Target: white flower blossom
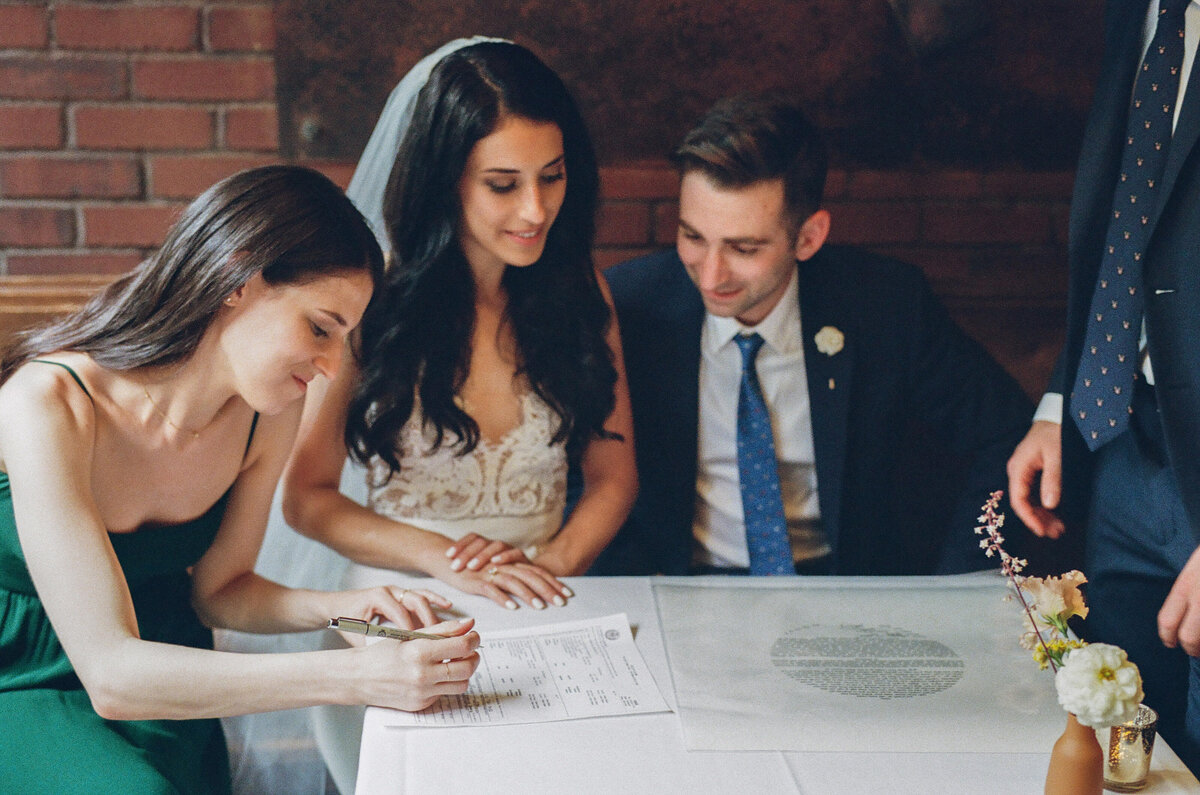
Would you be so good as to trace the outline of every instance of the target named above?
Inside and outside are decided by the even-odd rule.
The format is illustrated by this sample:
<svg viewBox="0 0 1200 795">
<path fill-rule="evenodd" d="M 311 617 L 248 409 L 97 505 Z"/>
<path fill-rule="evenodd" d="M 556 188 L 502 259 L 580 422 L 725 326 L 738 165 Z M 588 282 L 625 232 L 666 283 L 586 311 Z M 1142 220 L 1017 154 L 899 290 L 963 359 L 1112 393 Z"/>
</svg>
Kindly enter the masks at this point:
<svg viewBox="0 0 1200 795">
<path fill-rule="evenodd" d="M 828 356 L 832 356 L 841 351 L 844 346 L 844 334 L 837 328 L 833 326 L 824 326 L 817 333 L 814 338 L 818 351 Z"/>
<path fill-rule="evenodd" d="M 1068 651 L 1055 677 L 1055 684 L 1060 705 L 1075 716 L 1081 724 L 1097 728 L 1123 723 L 1134 718 L 1143 695 L 1140 676 L 1137 666 L 1128 660 L 1124 649 L 1108 644 L 1094 643 Z"/>
</svg>

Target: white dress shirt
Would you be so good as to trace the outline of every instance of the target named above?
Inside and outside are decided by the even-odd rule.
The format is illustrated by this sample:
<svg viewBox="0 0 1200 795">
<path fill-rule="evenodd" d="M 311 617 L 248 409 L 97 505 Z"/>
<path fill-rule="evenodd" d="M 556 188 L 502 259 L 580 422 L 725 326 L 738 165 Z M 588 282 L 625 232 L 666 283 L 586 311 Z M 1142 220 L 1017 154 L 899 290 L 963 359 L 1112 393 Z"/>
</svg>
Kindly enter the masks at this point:
<svg viewBox="0 0 1200 795">
<path fill-rule="evenodd" d="M 1200 38 L 1200 0 L 1192 0 L 1185 11 L 1184 50 L 1178 92 L 1174 108 L 1173 125 L 1177 123 L 1184 99 Z M 1044 395 L 1036 410 L 1034 420 L 1045 420 L 1057 423 L 1061 422 L 1063 407 L 1063 394 L 1050 392 Z M 1142 375 L 1148 385 L 1155 384 L 1152 365 L 1147 347 L 1146 323 L 1143 316 L 1138 350 L 1142 353 Z M 1153 0 L 1149 5 L 1146 19 L 1143 25 L 1142 37 L 1143 41 L 1142 54 L 1143 59 L 1154 33 L 1159 6 L 1158 0 Z"/>
<path fill-rule="evenodd" d="M 757 375 L 771 418 L 784 509 L 795 561 L 812 560 L 829 554 L 830 549 L 820 525 L 814 450 L 798 297 L 798 279 L 794 270 L 786 292 L 765 319 L 751 329 L 734 319 L 706 315 L 702 329 L 699 377 L 699 412 L 696 510 L 693 528 L 695 563 L 724 567 L 748 567 L 749 561 L 739 483 L 736 448 L 738 399 L 743 361 L 733 337 L 739 334 L 758 333 L 765 341 L 756 359 Z"/>
</svg>

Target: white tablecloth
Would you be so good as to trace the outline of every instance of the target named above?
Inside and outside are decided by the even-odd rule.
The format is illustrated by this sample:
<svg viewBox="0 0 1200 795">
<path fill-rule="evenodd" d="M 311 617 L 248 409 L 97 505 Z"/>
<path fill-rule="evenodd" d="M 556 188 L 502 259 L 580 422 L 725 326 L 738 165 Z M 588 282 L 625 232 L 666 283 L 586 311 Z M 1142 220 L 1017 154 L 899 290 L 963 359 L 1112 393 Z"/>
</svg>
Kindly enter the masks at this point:
<svg viewBox="0 0 1200 795">
<path fill-rule="evenodd" d="M 678 713 L 567 721 L 533 725 L 435 729 L 404 729 L 384 726 L 386 711 L 370 708 L 366 711 L 357 784 L 358 795 L 453 792 L 492 793 L 788 793 L 893 793 L 1011 795 L 1042 792 L 1049 748 L 1043 753 L 1004 753 L 1005 737 L 971 753 L 900 753 L 748 751 L 724 752 L 686 751 Z M 673 710 L 677 704 L 653 590 L 653 583 L 697 583 L 697 578 L 572 578 L 567 581 L 577 596 L 564 608 L 506 610 L 484 599 L 454 594 L 457 610 L 476 617 L 481 628 L 526 626 L 624 612 L 629 616 L 638 646 Z M 1148 795 L 1200 792 L 1200 785 L 1161 738 L 1155 747 Z M 437 584 L 392 573 L 365 571 L 354 587 L 389 581 L 438 589 Z M 737 643 L 737 638 L 714 637 L 712 643 Z M 724 580 L 743 588 L 746 580 Z M 963 616 L 964 628 L 975 622 Z"/>
</svg>

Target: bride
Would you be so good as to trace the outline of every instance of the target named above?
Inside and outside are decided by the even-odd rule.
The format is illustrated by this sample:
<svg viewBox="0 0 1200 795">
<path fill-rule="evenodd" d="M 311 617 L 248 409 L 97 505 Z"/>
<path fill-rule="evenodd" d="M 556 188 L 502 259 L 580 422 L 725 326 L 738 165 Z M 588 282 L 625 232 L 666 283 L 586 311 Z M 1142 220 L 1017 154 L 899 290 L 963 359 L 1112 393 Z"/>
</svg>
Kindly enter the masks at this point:
<svg viewBox="0 0 1200 795">
<path fill-rule="evenodd" d="M 377 568 L 422 573 L 508 607 L 565 605 L 572 592 L 557 578 L 584 573 L 623 523 L 636 493 L 631 414 L 614 312 L 590 257 L 598 181 L 591 143 L 578 109 L 558 76 L 527 49 L 507 41 L 455 41 L 418 66 L 393 93 L 351 184 L 350 195 L 385 238 L 390 262 L 385 282 L 363 317 L 356 366 L 346 366 L 327 390 L 310 392 L 298 441 L 285 476 L 283 511 L 289 524 L 351 560 L 345 582 L 363 581 Z M 318 738 L 338 782 L 351 779 L 360 714 L 317 717 Z M 339 490 L 348 448 L 353 461 L 366 466 L 367 506 L 360 505 Z M 583 489 L 565 521 L 568 463 L 578 462 Z M 449 605 L 425 591 L 434 608 Z"/>
</svg>

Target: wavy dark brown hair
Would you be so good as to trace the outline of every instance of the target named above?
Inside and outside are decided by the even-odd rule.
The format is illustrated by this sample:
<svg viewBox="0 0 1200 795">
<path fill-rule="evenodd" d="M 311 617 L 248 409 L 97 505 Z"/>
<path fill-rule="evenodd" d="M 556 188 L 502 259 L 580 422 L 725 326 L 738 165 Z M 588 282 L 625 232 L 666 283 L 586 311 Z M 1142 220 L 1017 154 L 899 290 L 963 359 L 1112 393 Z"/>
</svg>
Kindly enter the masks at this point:
<svg viewBox="0 0 1200 795">
<path fill-rule="evenodd" d="M 395 472 L 399 467 L 396 445 L 399 432 L 411 415 L 418 392 L 425 420 L 436 432 L 435 447 L 447 442 L 465 454 L 479 442 L 479 425 L 454 401 L 468 374 L 475 317 L 475 291 L 472 272 L 459 243 L 461 210 L 458 185 L 473 147 L 508 116 L 556 124 L 562 133 L 567 181 L 565 200 L 550 230 L 542 257 L 530 267 L 508 267 L 501 280 L 508 299 L 504 320 L 516 336 L 520 373 L 560 418 L 553 441 L 566 443 L 568 454 L 575 458 L 591 438 L 612 436 L 603 427 L 613 407 L 616 373 L 605 335 L 611 321 L 591 260 L 598 178 L 592 143 L 575 103 L 559 77 L 526 48 L 510 43 L 483 43 L 462 48 L 439 61 L 418 97 L 412 121 L 402 140 L 385 195 L 384 212 L 393 257 L 383 288 L 377 292 L 363 319 L 360 352 L 362 378 L 350 404 L 345 439 L 351 455 L 362 463 L 377 456 Z"/>
</svg>

